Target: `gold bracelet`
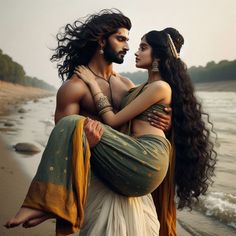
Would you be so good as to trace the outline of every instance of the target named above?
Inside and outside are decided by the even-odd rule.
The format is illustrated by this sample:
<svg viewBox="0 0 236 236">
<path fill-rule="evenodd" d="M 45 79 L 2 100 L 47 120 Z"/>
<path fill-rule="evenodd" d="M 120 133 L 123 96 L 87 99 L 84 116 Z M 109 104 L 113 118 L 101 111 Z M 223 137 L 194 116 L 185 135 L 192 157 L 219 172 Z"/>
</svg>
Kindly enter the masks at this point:
<svg viewBox="0 0 236 236">
<path fill-rule="evenodd" d="M 101 116 L 105 113 L 109 111 L 112 111 L 113 110 L 111 106 L 103 108 L 101 111 L 99 111 L 98 115 Z"/>
<path fill-rule="evenodd" d="M 96 105 L 98 112 L 99 112 L 105 108 L 107 107 L 111 107 L 111 105 L 108 99 L 108 97 L 103 95 L 104 96 L 102 96 L 96 101 Z"/>
</svg>

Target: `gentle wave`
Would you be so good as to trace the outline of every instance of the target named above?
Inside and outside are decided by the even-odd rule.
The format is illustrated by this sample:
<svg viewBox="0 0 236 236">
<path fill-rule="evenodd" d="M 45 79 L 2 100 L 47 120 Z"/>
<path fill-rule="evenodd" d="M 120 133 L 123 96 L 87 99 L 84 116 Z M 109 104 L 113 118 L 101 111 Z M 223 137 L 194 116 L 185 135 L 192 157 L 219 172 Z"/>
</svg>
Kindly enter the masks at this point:
<svg viewBox="0 0 236 236">
<path fill-rule="evenodd" d="M 236 229 L 236 197 L 232 194 L 220 192 L 210 192 L 209 194 L 200 200 L 198 205 L 197 205 L 196 209 L 204 213 L 208 216 L 209 216 L 213 217 L 222 222 Z"/>
</svg>

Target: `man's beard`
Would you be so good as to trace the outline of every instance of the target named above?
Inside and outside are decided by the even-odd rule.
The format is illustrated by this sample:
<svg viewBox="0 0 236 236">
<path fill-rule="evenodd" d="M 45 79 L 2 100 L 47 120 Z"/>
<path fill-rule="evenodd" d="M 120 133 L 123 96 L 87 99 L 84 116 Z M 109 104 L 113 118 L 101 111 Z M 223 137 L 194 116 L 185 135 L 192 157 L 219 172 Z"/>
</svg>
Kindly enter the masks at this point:
<svg viewBox="0 0 236 236">
<path fill-rule="evenodd" d="M 104 58 L 107 62 L 111 63 L 115 62 L 114 63 L 122 64 L 124 60 L 123 57 L 119 56 L 119 54 L 113 50 L 108 41 L 107 43 L 103 50 L 104 50 Z"/>
</svg>

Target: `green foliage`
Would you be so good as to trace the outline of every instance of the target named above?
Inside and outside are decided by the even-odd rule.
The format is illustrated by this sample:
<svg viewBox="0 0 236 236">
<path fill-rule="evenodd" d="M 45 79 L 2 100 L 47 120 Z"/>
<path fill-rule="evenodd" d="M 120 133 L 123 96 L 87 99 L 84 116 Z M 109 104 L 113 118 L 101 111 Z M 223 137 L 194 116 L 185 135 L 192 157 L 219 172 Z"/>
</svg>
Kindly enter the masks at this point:
<svg viewBox="0 0 236 236">
<path fill-rule="evenodd" d="M 13 83 L 15 84 L 19 84 L 24 86 L 28 86 L 35 87 L 48 90 L 50 91 L 54 91 L 56 90 L 53 86 L 48 84 L 42 80 L 39 79 L 35 77 L 31 77 L 26 75 L 23 67 L 19 64 L 13 61 L 12 58 L 5 54 L 4 55 L 1 49 L 0 50 L 0 80 Z"/>
<path fill-rule="evenodd" d="M 200 66 L 198 67 L 190 67 L 189 70 L 188 70 L 192 80 L 197 83 L 200 82 L 208 82 L 219 81 L 236 80 L 236 60 L 232 61 L 223 60 L 218 63 L 216 63 L 213 61 L 207 63 L 205 67 Z"/>
<path fill-rule="evenodd" d="M 207 63 L 205 67 L 201 66 L 195 67 L 197 66 L 190 67 L 188 70 L 188 74 L 189 72 L 191 78 L 194 83 L 203 82 L 225 81 L 230 80 L 236 80 L 236 60 L 232 61 L 223 60 L 218 63 L 216 63 L 213 61 Z M 139 71 L 131 73 L 129 72 L 121 73 L 121 75 L 130 79 L 133 83 L 138 84 L 145 82 L 147 79 L 147 72 L 145 71 Z"/>
</svg>

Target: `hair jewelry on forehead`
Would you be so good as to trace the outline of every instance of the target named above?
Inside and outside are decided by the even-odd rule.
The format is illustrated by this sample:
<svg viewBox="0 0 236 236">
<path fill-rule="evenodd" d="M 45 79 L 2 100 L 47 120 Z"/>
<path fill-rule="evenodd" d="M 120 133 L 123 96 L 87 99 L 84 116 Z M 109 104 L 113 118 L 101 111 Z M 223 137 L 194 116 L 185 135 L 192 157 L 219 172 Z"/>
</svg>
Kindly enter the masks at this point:
<svg viewBox="0 0 236 236">
<path fill-rule="evenodd" d="M 169 33 L 168 35 L 167 33 L 169 45 L 172 53 L 175 58 L 178 59 L 179 57 L 179 53 L 177 51 L 172 39 Z"/>
</svg>

